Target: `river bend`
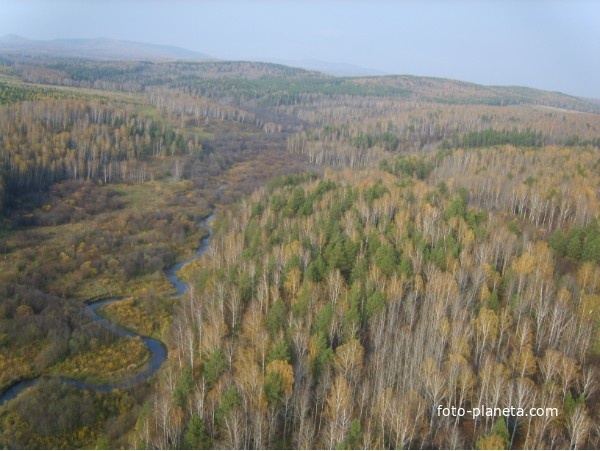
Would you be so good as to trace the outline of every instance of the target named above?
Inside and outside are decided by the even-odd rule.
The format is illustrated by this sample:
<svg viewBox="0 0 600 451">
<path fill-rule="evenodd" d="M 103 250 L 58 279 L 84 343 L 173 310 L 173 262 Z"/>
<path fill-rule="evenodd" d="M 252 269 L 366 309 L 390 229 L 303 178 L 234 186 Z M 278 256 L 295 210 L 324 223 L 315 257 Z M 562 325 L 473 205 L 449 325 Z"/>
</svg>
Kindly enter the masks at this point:
<svg viewBox="0 0 600 451">
<path fill-rule="evenodd" d="M 64 376 L 42 376 L 18 382 L 10 387 L 0 395 L 0 405 L 18 396 L 21 392 L 42 380 L 57 380 L 79 389 L 100 392 L 107 392 L 117 389 L 123 389 L 131 387 L 143 382 L 156 373 L 167 358 L 167 348 L 161 341 L 151 337 L 142 336 L 126 329 L 115 323 L 101 316 L 98 312 L 100 308 L 111 303 L 120 301 L 122 298 L 111 296 L 85 305 L 85 312 L 91 319 L 119 336 L 130 337 L 140 337 L 147 347 L 151 355 L 149 359 L 136 374 L 130 376 L 126 379 L 115 383 L 95 384 Z M 207 224 L 213 219 L 214 213 L 199 222 L 199 226 L 204 228 L 209 233 L 202 240 L 193 258 L 177 263 L 165 271 L 167 277 L 176 290 L 175 296 L 182 296 L 186 291 L 188 286 L 175 275 L 183 266 L 198 259 L 205 253 L 209 246 L 212 233 L 212 228 Z"/>
</svg>

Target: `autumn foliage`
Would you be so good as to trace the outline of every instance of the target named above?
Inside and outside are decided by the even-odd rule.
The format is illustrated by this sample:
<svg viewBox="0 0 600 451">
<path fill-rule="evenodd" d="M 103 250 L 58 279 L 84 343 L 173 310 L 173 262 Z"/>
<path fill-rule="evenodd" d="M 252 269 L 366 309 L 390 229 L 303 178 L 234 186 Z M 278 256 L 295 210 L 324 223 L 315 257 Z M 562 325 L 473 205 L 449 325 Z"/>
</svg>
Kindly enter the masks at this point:
<svg viewBox="0 0 600 451">
<path fill-rule="evenodd" d="M 199 415 L 206 432 L 220 446 L 240 448 L 288 447 L 299 448 L 367 447 L 374 448 L 437 447 L 553 447 L 586 446 L 594 436 L 596 379 L 594 344 L 596 334 L 599 269 L 596 262 L 575 260 L 565 267 L 562 255 L 547 244 L 552 231 L 590 223 L 591 219 L 572 209 L 568 215 L 550 203 L 537 214 L 498 206 L 488 209 L 481 192 L 468 178 L 435 182 L 468 152 L 460 152 L 442 159 L 427 179 L 420 180 L 416 173 L 394 175 L 376 170 L 328 172 L 318 180 L 289 179 L 259 191 L 222 217 L 209 254 L 195 278 L 193 295 L 185 300 L 175 321 L 185 323 L 182 335 L 174 337 L 173 352 L 194 365 L 195 388 L 191 390 L 177 422 L 161 406 L 173 403 L 170 387 L 162 383 L 153 411 L 137 435 L 149 447 L 179 446 L 191 415 Z M 437 405 L 463 407 L 557 407 L 559 417 L 464 418 L 437 416 Z M 542 164 L 549 164 L 557 151 L 574 163 L 588 155 L 581 150 L 548 149 L 536 155 Z M 473 153 L 490 172 L 500 152 Z M 208 371 L 216 352 L 220 352 L 223 364 L 218 372 Z M 541 185 L 521 185 L 534 197 Z M 504 158 L 514 158 L 525 152 L 517 149 Z M 594 203 L 587 204 L 589 214 L 598 214 Z M 175 360 L 169 374 L 180 374 Z M 543 187 L 559 183 L 549 179 Z"/>
</svg>

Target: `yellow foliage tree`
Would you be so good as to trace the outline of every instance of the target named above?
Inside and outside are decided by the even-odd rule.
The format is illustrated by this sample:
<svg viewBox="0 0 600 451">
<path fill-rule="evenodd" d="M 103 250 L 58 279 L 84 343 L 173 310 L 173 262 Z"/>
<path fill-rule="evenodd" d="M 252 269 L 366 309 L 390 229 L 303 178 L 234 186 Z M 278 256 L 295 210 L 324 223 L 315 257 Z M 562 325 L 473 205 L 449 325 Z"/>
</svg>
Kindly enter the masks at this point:
<svg viewBox="0 0 600 451">
<path fill-rule="evenodd" d="M 279 373 L 282 379 L 283 383 L 283 392 L 288 400 L 292 393 L 294 381 L 294 375 L 293 368 L 288 362 L 281 360 L 274 360 L 268 364 L 266 370 L 266 374 L 274 372 Z"/>
</svg>

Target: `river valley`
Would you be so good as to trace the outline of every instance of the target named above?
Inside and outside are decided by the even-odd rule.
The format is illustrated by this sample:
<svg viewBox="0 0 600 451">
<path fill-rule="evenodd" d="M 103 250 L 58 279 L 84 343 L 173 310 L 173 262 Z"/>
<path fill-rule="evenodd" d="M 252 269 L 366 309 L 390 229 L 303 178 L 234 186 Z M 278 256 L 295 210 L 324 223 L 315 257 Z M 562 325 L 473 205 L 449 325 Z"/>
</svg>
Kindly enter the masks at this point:
<svg viewBox="0 0 600 451">
<path fill-rule="evenodd" d="M 96 384 L 65 376 L 41 376 L 17 382 L 0 395 L 0 406 L 10 400 L 15 398 L 25 390 L 43 380 L 56 380 L 81 390 L 85 390 L 101 392 L 107 392 L 117 389 L 124 389 L 129 388 L 145 381 L 156 373 L 167 357 L 167 349 L 164 343 L 157 339 L 137 334 L 102 316 L 98 311 L 109 304 L 120 301 L 122 297 L 112 296 L 85 304 L 85 314 L 93 320 L 118 336 L 127 337 L 140 337 L 150 352 L 150 358 L 137 372 L 123 380 L 112 383 Z M 177 272 L 184 266 L 200 258 L 209 247 L 213 229 L 208 224 L 214 218 L 214 213 L 200 221 L 199 226 L 205 229 L 209 233 L 201 241 L 200 245 L 191 259 L 177 263 L 165 270 L 165 274 L 175 289 L 174 297 L 182 296 L 187 290 L 187 284 L 177 276 Z"/>
</svg>

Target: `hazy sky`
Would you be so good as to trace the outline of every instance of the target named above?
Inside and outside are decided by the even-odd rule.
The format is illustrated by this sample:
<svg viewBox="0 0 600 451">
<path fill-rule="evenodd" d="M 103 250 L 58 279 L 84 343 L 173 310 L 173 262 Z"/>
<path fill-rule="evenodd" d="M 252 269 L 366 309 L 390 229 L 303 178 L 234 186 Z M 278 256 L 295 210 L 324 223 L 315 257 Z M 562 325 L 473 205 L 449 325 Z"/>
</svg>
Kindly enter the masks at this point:
<svg viewBox="0 0 600 451">
<path fill-rule="evenodd" d="M 391 73 L 447 77 L 485 84 L 522 85 L 565 92 L 569 94 L 600 98 L 600 0 L 538 1 L 463 0 L 459 1 L 330 1 L 277 1 L 190 1 L 85 0 L 65 1 L 0 0 L 0 35 L 16 34 L 33 39 L 104 37 L 179 46 L 225 59 L 246 59 L 275 58 L 293 60 L 314 59 L 331 62 L 342 62 Z"/>
</svg>

